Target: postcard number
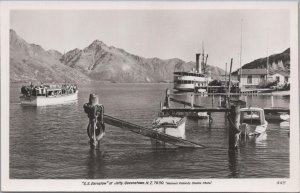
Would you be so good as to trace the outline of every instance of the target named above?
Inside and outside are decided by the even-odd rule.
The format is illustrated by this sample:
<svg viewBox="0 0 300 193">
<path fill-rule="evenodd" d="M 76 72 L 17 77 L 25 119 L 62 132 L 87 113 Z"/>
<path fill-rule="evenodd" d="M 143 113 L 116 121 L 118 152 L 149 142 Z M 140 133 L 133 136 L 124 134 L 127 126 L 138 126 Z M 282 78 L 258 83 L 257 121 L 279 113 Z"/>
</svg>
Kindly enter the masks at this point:
<svg viewBox="0 0 300 193">
<path fill-rule="evenodd" d="M 277 184 L 281 185 L 285 185 L 286 181 L 277 181 Z"/>
</svg>

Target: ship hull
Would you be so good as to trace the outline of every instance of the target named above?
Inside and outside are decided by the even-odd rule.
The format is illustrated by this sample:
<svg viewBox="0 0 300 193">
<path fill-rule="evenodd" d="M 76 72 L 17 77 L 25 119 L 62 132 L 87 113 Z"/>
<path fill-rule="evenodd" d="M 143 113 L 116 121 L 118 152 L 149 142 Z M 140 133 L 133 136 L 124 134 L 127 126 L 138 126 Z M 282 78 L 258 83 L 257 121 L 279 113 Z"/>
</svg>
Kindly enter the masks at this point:
<svg viewBox="0 0 300 193">
<path fill-rule="evenodd" d="M 176 84 L 175 86 L 174 84 L 174 89 L 178 90 L 179 91 L 187 92 L 190 91 L 194 91 L 195 89 L 195 85 L 193 84 Z"/>
<path fill-rule="evenodd" d="M 44 106 L 60 104 L 70 103 L 78 100 L 78 91 L 74 92 L 76 93 L 71 94 L 54 96 L 40 96 L 20 97 L 21 103 L 21 105 L 26 106 Z"/>
</svg>

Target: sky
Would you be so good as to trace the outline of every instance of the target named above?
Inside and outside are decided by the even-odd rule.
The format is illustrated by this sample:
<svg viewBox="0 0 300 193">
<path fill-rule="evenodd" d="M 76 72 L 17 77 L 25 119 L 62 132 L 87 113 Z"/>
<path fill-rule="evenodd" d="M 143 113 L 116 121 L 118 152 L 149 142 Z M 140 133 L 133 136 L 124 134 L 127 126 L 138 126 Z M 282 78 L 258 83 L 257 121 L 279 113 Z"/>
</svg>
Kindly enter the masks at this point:
<svg viewBox="0 0 300 193">
<path fill-rule="evenodd" d="M 265 57 L 269 54 L 279 53 L 290 47 L 290 23 L 288 10 L 265 10 L 262 9 L 258 10 L 41 10 L 13 10 L 10 14 L 10 28 L 16 31 L 18 35 L 30 43 L 40 44 L 45 50 L 54 49 L 62 53 L 67 52 L 75 48 L 83 49 L 89 45 L 96 39 L 100 40 L 109 46 L 114 46 L 125 50 L 130 53 L 148 58 L 157 57 L 162 59 L 179 58 L 185 61 L 195 61 L 195 52 L 201 52 L 203 46 L 205 51 L 208 55 L 208 64 L 220 67 L 225 69 L 225 63 L 230 63 L 230 59 L 233 58 L 233 69 L 239 68 L 240 62 L 244 64 L 261 57 Z"/>
</svg>

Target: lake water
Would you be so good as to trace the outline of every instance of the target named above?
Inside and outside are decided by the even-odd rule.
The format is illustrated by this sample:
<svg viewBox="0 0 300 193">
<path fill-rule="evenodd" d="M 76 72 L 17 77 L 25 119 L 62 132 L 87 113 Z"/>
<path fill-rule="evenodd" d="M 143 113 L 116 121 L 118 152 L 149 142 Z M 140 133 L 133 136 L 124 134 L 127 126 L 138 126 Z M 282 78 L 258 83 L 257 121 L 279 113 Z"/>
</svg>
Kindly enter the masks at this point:
<svg viewBox="0 0 300 193">
<path fill-rule="evenodd" d="M 105 114 L 144 126 L 149 127 L 160 110 L 160 103 L 164 98 L 166 88 L 172 88 L 171 84 L 96 84 L 79 85 L 79 99 L 76 103 L 43 107 L 23 107 L 19 104 L 20 84 L 11 84 L 10 91 L 10 178 L 15 179 L 89 179 L 118 178 L 122 179 L 145 178 L 217 178 L 221 179 L 232 178 L 282 178 L 289 177 L 289 127 L 281 127 L 279 122 L 269 122 L 266 139 L 260 140 L 250 140 L 242 142 L 237 152 L 228 152 L 228 131 L 223 113 L 213 113 L 213 124 L 209 126 L 208 121 L 188 119 L 186 127 L 186 139 L 205 145 L 207 149 L 177 149 L 153 150 L 149 139 L 134 133 L 111 126 L 106 125 L 106 134 L 98 151 L 90 150 L 89 141 L 86 130 L 88 119 L 83 110 L 83 104 L 88 102 L 89 93 L 97 93 L 99 97 L 99 102 L 105 105 Z M 247 96 L 248 105 L 266 107 L 271 107 L 270 96 Z M 290 97 L 274 96 L 274 105 L 289 107 Z M 210 97 L 199 97 L 194 100 L 200 104 L 212 105 Z M 185 96 L 180 96 L 179 99 L 188 100 Z M 214 105 L 218 105 L 217 99 Z"/>
</svg>

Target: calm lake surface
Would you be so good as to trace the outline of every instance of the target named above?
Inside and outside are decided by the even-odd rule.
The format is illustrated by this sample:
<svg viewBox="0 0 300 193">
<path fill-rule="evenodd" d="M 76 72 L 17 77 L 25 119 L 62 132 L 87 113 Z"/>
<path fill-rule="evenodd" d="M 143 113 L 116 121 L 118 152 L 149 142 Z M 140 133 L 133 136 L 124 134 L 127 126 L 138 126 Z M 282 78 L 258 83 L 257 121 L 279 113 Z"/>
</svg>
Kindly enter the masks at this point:
<svg viewBox="0 0 300 193">
<path fill-rule="evenodd" d="M 280 127 L 280 122 L 269 122 L 266 139 L 242 141 L 238 152 L 228 152 L 228 131 L 223 113 L 213 113 L 213 122 L 210 128 L 207 120 L 198 120 L 188 119 L 186 127 L 186 139 L 205 145 L 207 149 L 183 149 L 179 148 L 162 150 L 155 150 L 151 148 L 150 139 L 122 129 L 106 125 L 106 134 L 101 144 L 100 150 L 96 151 L 90 150 L 89 141 L 86 130 L 88 119 L 83 110 L 83 104 L 88 102 L 89 93 L 97 93 L 99 97 L 99 102 L 105 105 L 105 114 L 144 126 L 151 127 L 152 122 L 160 110 L 160 101 L 164 100 L 166 88 L 172 88 L 172 84 L 95 84 L 79 85 L 79 99 L 76 103 L 43 107 L 22 107 L 19 102 L 21 84 L 11 84 L 10 91 L 10 178 L 17 179 L 89 179 L 118 178 L 122 179 L 145 178 L 218 178 L 222 179 L 231 178 L 280 178 L 289 177 L 289 127 Z M 271 107 L 270 96 L 247 96 L 248 105 L 264 107 Z M 274 105 L 279 106 L 289 107 L 290 97 L 274 96 Z M 212 106 L 211 97 L 197 97 L 194 102 Z M 179 95 L 178 99 L 189 101 L 188 97 Z M 218 100 L 213 104 L 217 106 Z"/>
</svg>

